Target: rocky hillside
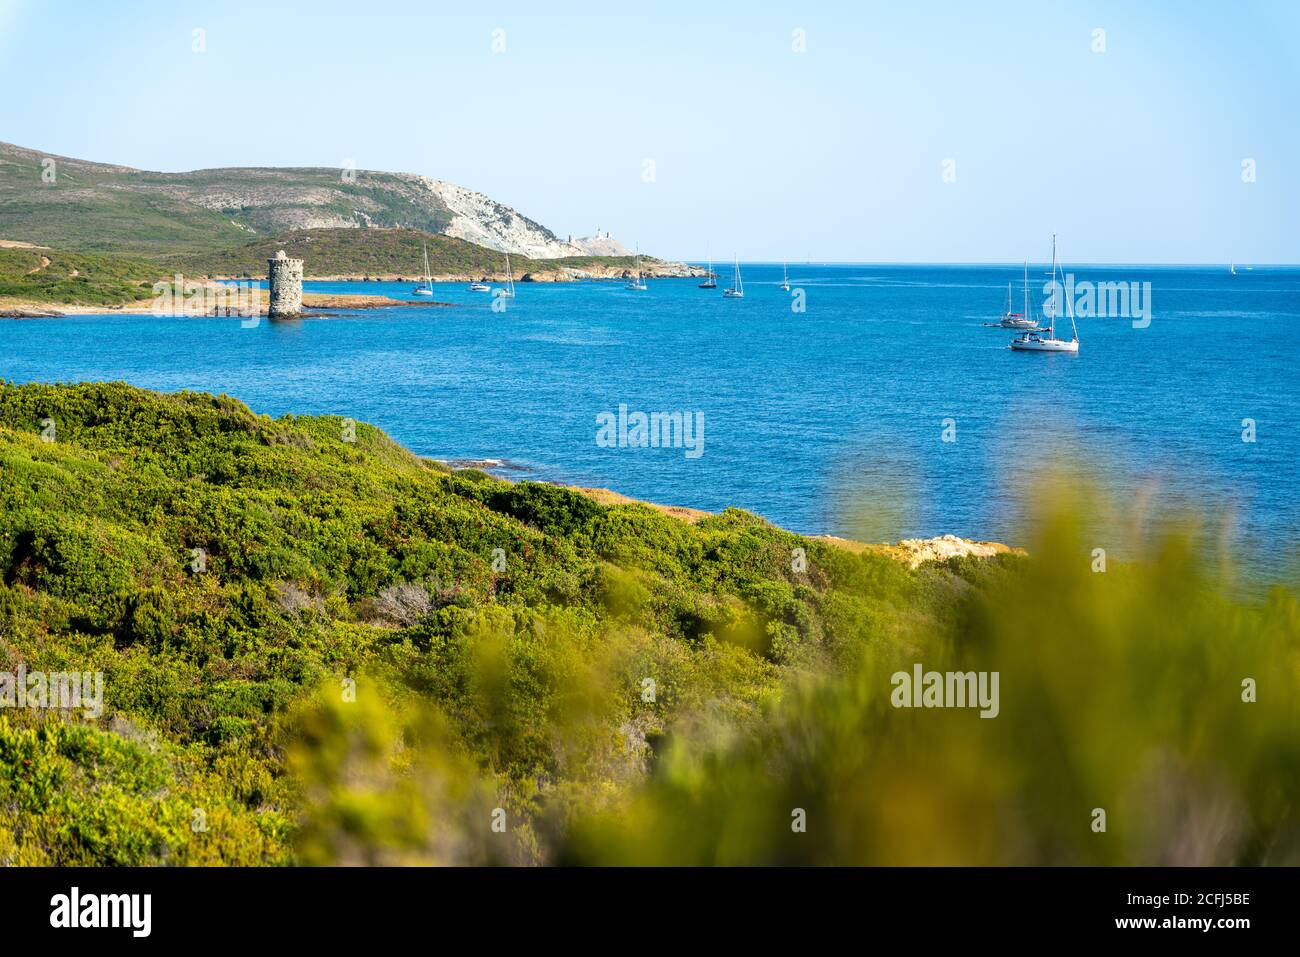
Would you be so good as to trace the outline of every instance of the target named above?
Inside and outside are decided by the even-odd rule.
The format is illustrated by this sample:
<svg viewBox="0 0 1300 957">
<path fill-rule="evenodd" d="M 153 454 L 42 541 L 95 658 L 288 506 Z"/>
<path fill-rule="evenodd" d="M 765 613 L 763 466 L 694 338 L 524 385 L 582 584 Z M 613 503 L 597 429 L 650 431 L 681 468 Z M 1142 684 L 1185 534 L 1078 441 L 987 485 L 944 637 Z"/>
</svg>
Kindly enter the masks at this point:
<svg viewBox="0 0 1300 957">
<path fill-rule="evenodd" d="M 585 250 L 558 238 L 549 229 L 486 196 L 460 186 L 414 174 L 326 168 L 227 168 L 178 173 L 159 173 L 53 155 L 0 142 L 0 239 L 25 241 L 81 251 L 158 254 L 220 249 L 294 229 L 398 227 L 437 233 L 493 249 L 536 258 L 554 258 L 586 254 Z"/>
<path fill-rule="evenodd" d="M 633 255 L 633 251 L 611 237 L 609 233 L 599 233 L 591 237 L 569 237 L 569 243 L 579 249 L 584 255 L 607 257 L 623 257 Z"/>
<path fill-rule="evenodd" d="M 433 278 L 437 281 L 464 281 L 480 278 L 501 282 L 505 277 L 505 254 L 465 240 L 411 229 L 374 229 L 323 228 L 292 231 L 225 250 L 162 258 L 161 263 L 167 273 L 178 271 L 190 277 L 232 278 L 265 276 L 267 259 L 283 248 L 292 258 L 303 258 L 308 279 L 373 279 L 415 281 L 422 275 L 424 250 L 428 253 Z M 515 280 L 542 282 L 626 278 L 634 266 L 634 258 L 585 255 L 543 258 L 512 255 L 511 267 Z M 702 275 L 701 268 L 642 257 L 643 274 L 653 277 L 686 277 Z"/>
</svg>

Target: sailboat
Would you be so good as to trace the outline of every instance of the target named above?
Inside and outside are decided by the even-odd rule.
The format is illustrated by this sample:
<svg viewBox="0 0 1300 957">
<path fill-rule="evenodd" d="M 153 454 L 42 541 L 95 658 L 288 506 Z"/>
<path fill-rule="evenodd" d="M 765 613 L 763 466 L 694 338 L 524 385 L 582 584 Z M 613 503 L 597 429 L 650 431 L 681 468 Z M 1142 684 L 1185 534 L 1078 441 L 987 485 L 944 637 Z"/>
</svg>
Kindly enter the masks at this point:
<svg viewBox="0 0 1300 957">
<path fill-rule="evenodd" d="M 508 252 L 505 255 L 505 271 L 506 275 L 505 288 L 497 291 L 496 296 L 500 298 L 515 298 L 515 290 Z"/>
<path fill-rule="evenodd" d="M 424 276 L 423 285 L 412 290 L 412 295 L 423 296 L 432 296 L 433 292 L 430 268 L 427 252 L 427 244 L 423 244 Z"/>
<path fill-rule="evenodd" d="M 1235 267 L 1235 260 L 1230 262 L 1230 274 L 1236 277 L 1237 273 Z"/>
<path fill-rule="evenodd" d="M 791 289 L 788 278 L 788 263 L 783 261 L 783 280 L 779 287 L 782 290 L 787 292 Z"/>
<path fill-rule="evenodd" d="M 735 267 L 733 283 L 732 287 L 725 289 L 723 293 L 725 298 L 743 298 L 744 294 L 742 281 L 737 257 L 735 261 Z"/>
<path fill-rule="evenodd" d="M 1056 238 L 1054 233 L 1053 238 L 1052 273 L 1053 294 L 1048 303 L 1048 327 L 1046 337 L 1036 331 L 1028 331 L 1010 343 L 1010 349 L 1021 351 L 1072 353 L 1078 354 L 1079 342 L 1071 304 L 1066 296 L 1066 307 L 1071 321 L 1072 331 L 1072 339 L 1067 341 L 1056 337 L 1054 329 L 1056 293 L 1061 287 L 1056 284 L 1057 271 Z M 1025 315 L 1029 316 L 1027 269 L 1026 265 L 1025 296 Z"/>
<path fill-rule="evenodd" d="M 1003 328 L 1017 329 L 1023 331 L 1036 331 L 1039 327 L 1038 323 L 1026 314 L 1012 313 L 1011 285 L 1009 282 L 1007 308 L 998 325 Z M 1027 289 L 1027 261 L 1025 265 L 1026 287 Z"/>
<path fill-rule="evenodd" d="M 635 278 L 629 281 L 624 287 L 632 290 L 644 291 L 648 288 L 642 277 L 638 243 L 636 255 Z"/>
<path fill-rule="evenodd" d="M 713 269 L 713 265 L 710 252 L 707 274 L 704 281 L 699 284 L 697 288 L 706 289 L 715 289 L 717 286 L 715 274 Z"/>
</svg>

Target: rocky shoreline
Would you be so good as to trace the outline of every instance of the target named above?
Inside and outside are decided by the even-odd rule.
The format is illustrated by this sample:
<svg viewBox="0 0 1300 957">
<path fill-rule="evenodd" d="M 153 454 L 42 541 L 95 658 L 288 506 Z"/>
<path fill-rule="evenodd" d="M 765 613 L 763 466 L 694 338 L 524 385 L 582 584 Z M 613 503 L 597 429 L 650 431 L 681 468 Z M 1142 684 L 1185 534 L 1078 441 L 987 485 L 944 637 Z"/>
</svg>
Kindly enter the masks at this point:
<svg viewBox="0 0 1300 957">
<path fill-rule="evenodd" d="M 1027 554 L 1023 549 L 1001 543 L 965 539 L 949 533 L 925 539 L 906 539 L 893 543 L 869 543 L 828 535 L 813 535 L 807 537 L 856 554 L 869 553 L 891 558 L 915 569 L 930 561 L 942 562 L 955 557 L 989 558 L 1002 554 L 1023 556 Z M 711 517 L 714 513 L 698 508 L 660 504 L 632 498 L 610 489 L 561 485 L 569 490 L 577 492 L 604 506 L 636 504 L 643 505 L 689 524 Z M 500 473 L 511 467 L 504 460 L 484 459 L 480 460 L 455 460 L 442 463 L 455 468 L 471 467 L 490 470 L 497 478 L 506 478 Z"/>
</svg>

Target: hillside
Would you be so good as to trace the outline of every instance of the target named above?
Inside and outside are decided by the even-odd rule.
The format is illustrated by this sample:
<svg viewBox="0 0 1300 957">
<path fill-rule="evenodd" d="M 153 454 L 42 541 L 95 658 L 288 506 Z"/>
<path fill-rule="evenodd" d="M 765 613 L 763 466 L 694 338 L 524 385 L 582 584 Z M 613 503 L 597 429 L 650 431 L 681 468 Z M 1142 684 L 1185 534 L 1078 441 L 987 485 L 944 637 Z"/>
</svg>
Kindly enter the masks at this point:
<svg viewBox="0 0 1300 957">
<path fill-rule="evenodd" d="M 417 279 L 423 271 L 423 252 L 426 246 L 434 279 L 461 280 L 481 277 L 504 278 L 505 254 L 459 239 L 406 229 L 334 229 L 301 230 L 218 252 L 161 259 L 167 270 L 178 270 L 193 277 L 264 277 L 267 259 L 283 248 L 291 257 L 304 259 L 307 277 L 356 277 Z M 544 282 L 584 277 L 607 278 L 633 268 L 633 257 L 575 256 L 543 260 L 511 255 L 511 268 L 516 279 L 529 275 Z M 692 275 L 696 270 L 643 256 L 643 270 L 650 275 Z"/>
<path fill-rule="evenodd" d="M 542 484 L 511 485 L 471 470 L 457 473 L 416 458 L 364 423 L 345 444 L 341 418 L 259 417 L 233 399 L 196 394 L 160 395 L 121 385 L 0 385 L 0 668 L 103 670 L 104 714 L 70 721 L 22 709 L 0 711 L 0 864 L 254 863 L 407 858 L 378 833 L 350 852 L 351 839 L 329 831 L 338 807 L 304 823 L 304 787 L 319 775 L 350 774 L 336 749 L 293 750 L 299 736 L 328 735 L 332 706 L 319 693 L 351 675 L 360 682 L 355 713 L 383 738 L 384 711 L 407 701 L 437 703 L 448 722 L 437 734 L 484 771 L 512 809 L 542 828 L 547 804 L 557 809 L 582 789 L 594 794 L 634 779 L 673 715 L 706 700 L 722 712 L 750 719 L 778 689 L 782 668 L 813 662 L 849 642 L 870 605 L 861 588 L 922 598 L 906 570 L 802 540 L 738 511 L 686 524 L 639 504 L 604 508 L 582 494 Z M 479 840 L 455 853 L 483 860 L 527 859 L 544 851 L 525 842 L 506 851 Z M 616 683 L 575 712 L 575 679 Z M 806 545 L 818 571 L 791 577 L 788 555 L 795 544 Z M 640 675 L 648 669 L 662 682 L 661 704 L 642 708 Z M 353 812 L 382 816 L 401 788 L 363 800 Z M 510 676 L 499 689 L 481 669 L 498 653 Z M 194 808 L 204 808 L 207 834 L 190 830 Z M 40 439 L 45 419 L 55 422 L 55 442 Z"/>
<path fill-rule="evenodd" d="M 324 228 L 401 227 L 445 235 L 521 255 L 551 257 L 580 254 L 582 250 L 559 240 L 551 231 L 506 206 L 466 188 L 414 174 L 322 168 L 239 168 L 159 173 L 51 155 L 0 142 L 0 237 L 87 252 L 122 252 L 156 255 L 221 249 L 290 230 Z M 41 179 L 46 160 L 53 160 L 54 182 Z"/>
<path fill-rule="evenodd" d="M 266 261 L 281 249 L 304 260 L 307 279 L 398 279 L 415 282 L 423 270 L 423 251 L 427 247 L 434 279 L 444 281 L 463 281 L 484 277 L 500 282 L 505 276 L 505 255 L 458 239 L 411 230 L 391 229 L 317 229 L 292 232 L 225 250 L 148 258 L 136 256 L 79 253 L 0 240 L 0 311 L 27 313 L 43 305 L 118 308 L 149 302 L 154 281 L 170 281 L 178 272 L 188 279 L 266 277 Z M 512 256 L 511 266 L 515 280 L 545 282 L 621 278 L 633 268 L 634 258 L 578 256 L 554 260 L 536 260 Z M 642 256 L 642 270 L 648 276 L 694 276 L 703 270 Z"/>
<path fill-rule="evenodd" d="M 114 306 L 126 305 L 152 298 L 152 283 L 161 276 L 162 270 L 157 265 L 136 258 L 64 252 L 46 247 L 0 247 L 0 302 L 9 299 L 37 302 Z"/>
<path fill-rule="evenodd" d="M 1093 574 L 1069 517 L 1044 516 L 1031 557 L 955 558 L 918 567 L 792 535 L 738 510 L 682 521 L 640 504 L 603 505 L 572 489 L 512 483 L 423 461 L 363 423 L 351 438 L 340 417 L 261 417 L 227 396 L 151 393 L 120 384 L 0 386 L 0 676 L 102 672 L 101 706 L 59 711 L 8 702 L 0 712 L 0 865 L 537 863 L 1010 864 L 1297 863 L 1294 810 L 1300 743 L 1294 732 L 1300 604 L 1280 588 L 1259 606 L 1221 597 L 1184 544 L 1169 541 L 1145 564 Z M 1004 678 L 995 721 L 960 706 L 944 712 L 899 709 L 889 673 L 922 667 L 995 670 Z M 1217 843 L 1189 842 L 1185 823 L 1211 811 L 1223 823 Z M 1088 808 L 1107 807 L 1113 828 L 1103 841 L 1088 829 Z M 1259 678 L 1259 703 L 1241 704 L 1241 675 Z M 791 828 L 792 808 L 807 813 L 806 834 Z M 1025 604 L 1024 594 L 1052 594 L 1052 602 Z"/>
</svg>

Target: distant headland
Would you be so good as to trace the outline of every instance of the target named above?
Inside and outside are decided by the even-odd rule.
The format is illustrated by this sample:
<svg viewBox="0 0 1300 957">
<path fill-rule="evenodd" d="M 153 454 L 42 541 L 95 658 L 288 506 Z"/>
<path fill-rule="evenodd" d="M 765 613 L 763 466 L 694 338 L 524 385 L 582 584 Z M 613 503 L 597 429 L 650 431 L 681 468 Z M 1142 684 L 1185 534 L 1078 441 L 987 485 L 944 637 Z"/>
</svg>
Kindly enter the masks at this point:
<svg viewBox="0 0 1300 957">
<path fill-rule="evenodd" d="M 305 263 L 304 280 L 415 281 L 421 277 L 426 248 L 433 281 L 504 280 L 508 253 L 514 276 L 525 283 L 625 279 L 633 273 L 634 257 L 606 228 L 589 237 L 560 236 L 530 218 L 473 190 L 414 174 L 326 168 L 236 168 L 160 173 L 54 155 L 0 142 L 0 313 L 115 311 L 140 311 L 155 283 L 180 273 L 191 280 L 260 279 L 266 276 L 266 261 L 280 249 Z M 642 274 L 658 278 L 703 276 L 702 268 L 643 255 Z"/>
</svg>

